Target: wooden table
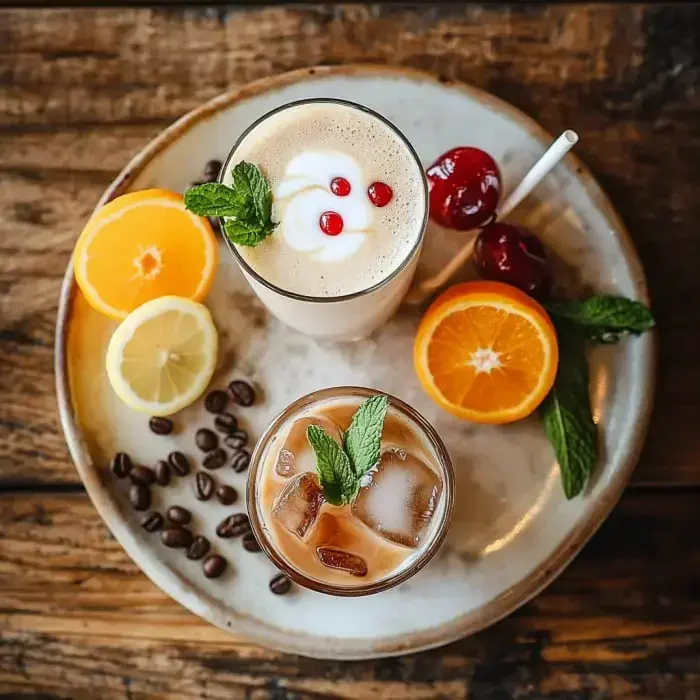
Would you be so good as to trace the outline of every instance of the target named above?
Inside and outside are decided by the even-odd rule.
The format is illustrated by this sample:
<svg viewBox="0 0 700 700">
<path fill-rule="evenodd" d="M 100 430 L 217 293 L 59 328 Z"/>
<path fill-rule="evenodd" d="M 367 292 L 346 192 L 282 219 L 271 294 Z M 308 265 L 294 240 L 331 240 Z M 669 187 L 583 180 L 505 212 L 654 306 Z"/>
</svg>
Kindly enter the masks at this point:
<svg viewBox="0 0 700 700">
<path fill-rule="evenodd" d="M 63 698 L 371 698 L 499 700 L 509 698 L 653 698 L 693 700 L 700 697 L 700 385 L 700 270 L 700 6 L 451 6 L 410 9 L 393 5 L 248 9 L 0 10 L 0 559 L 0 697 Z M 633 482 L 608 522 L 556 583 L 513 616 L 476 636 L 431 652 L 384 661 L 341 663 L 294 658 L 251 646 L 204 623 L 167 598 L 141 574 L 104 527 L 83 491 L 68 455 L 56 414 L 52 360 L 58 288 L 77 235 L 102 191 L 134 152 L 180 115 L 218 93 L 260 77 L 303 66 L 351 61 L 400 63 L 476 84 L 519 106 L 553 132 L 572 125 L 583 135 L 579 153 L 600 179 L 628 225 L 645 264 L 661 333 L 659 382 L 652 428 Z"/>
</svg>

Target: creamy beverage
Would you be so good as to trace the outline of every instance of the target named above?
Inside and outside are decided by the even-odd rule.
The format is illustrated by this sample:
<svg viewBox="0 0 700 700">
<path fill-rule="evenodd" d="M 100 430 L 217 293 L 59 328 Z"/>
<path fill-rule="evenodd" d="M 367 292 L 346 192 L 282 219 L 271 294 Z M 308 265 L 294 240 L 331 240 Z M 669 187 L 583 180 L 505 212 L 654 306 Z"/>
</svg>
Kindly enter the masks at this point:
<svg viewBox="0 0 700 700">
<path fill-rule="evenodd" d="M 232 185 L 232 167 L 243 161 L 257 165 L 266 177 L 273 192 L 273 220 L 278 224 L 273 234 L 256 247 L 234 246 L 234 251 L 255 291 L 271 311 L 291 326 L 309 334 L 327 338 L 354 339 L 368 334 L 395 311 L 412 277 L 422 241 L 427 211 L 427 190 L 424 172 L 416 154 L 400 133 L 382 117 L 357 105 L 333 100 L 316 100 L 290 104 L 265 116 L 242 136 L 222 171 L 222 183 Z"/>
<path fill-rule="evenodd" d="M 330 593 L 352 595 L 374 592 L 396 584 L 416 572 L 432 555 L 442 539 L 450 517 L 452 493 L 452 471 L 444 447 L 435 433 L 417 414 L 396 399 L 392 399 L 382 427 L 380 461 L 359 481 L 359 492 L 351 504 L 333 505 L 325 498 L 317 467 L 317 458 L 307 436 L 308 425 L 320 426 L 339 446 L 355 412 L 366 397 L 374 394 L 366 389 L 328 389 L 300 400 L 276 421 L 257 449 L 249 482 L 249 510 L 258 541 L 278 565 L 303 585 Z"/>
</svg>

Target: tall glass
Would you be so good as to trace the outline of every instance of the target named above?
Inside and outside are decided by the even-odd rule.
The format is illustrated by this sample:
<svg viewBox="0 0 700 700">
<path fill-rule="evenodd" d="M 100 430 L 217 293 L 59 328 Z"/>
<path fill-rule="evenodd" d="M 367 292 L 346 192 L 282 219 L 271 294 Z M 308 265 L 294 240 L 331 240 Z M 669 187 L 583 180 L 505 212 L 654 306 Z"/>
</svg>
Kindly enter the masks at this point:
<svg viewBox="0 0 700 700">
<path fill-rule="evenodd" d="M 376 552 L 378 547 L 387 546 L 395 558 L 396 566 L 387 567 L 382 577 L 373 576 L 369 562 L 367 582 L 347 574 L 344 582 L 330 573 L 326 576 L 322 567 L 309 565 L 309 557 L 315 557 L 314 539 L 323 519 L 323 509 L 305 535 L 306 545 L 296 540 L 292 550 L 279 539 L 280 530 L 273 526 L 273 500 L 269 488 L 271 475 L 275 481 L 288 482 L 294 477 L 283 479 L 271 474 L 283 444 L 295 419 L 323 414 L 324 406 L 341 404 L 346 401 L 357 405 L 379 392 L 367 388 L 346 386 L 323 389 L 299 398 L 274 419 L 258 442 L 252 455 L 247 486 L 247 507 L 254 534 L 262 549 L 278 568 L 300 585 L 319 592 L 343 597 L 368 595 L 391 588 L 408 579 L 426 565 L 438 550 L 445 537 L 452 517 L 454 493 L 454 474 L 448 451 L 436 431 L 418 412 L 399 399 L 389 396 L 389 416 L 394 414 L 400 423 L 419 440 L 441 487 L 431 517 L 418 544 L 413 549 L 389 543 L 360 521 L 351 523 L 360 533 L 358 551 L 362 553 L 363 542 L 366 537 L 368 550 Z M 346 506 L 340 510 L 347 511 L 350 507 Z M 398 486 L 392 481 L 392 488 Z"/>
<path fill-rule="evenodd" d="M 226 239 L 231 251 L 255 293 L 271 313 L 288 325 L 307 335 L 329 340 L 357 340 L 367 336 L 387 321 L 395 312 L 407 291 L 415 271 L 428 220 L 428 185 L 422 165 L 414 149 L 402 133 L 385 117 L 359 104 L 330 98 L 320 98 L 289 103 L 264 115 L 245 130 L 231 150 L 222 169 L 219 181 L 230 186 L 232 180 L 231 169 L 239 160 L 237 153 L 243 141 L 270 118 L 284 111 L 311 104 L 337 105 L 357 110 L 388 127 L 403 145 L 415 164 L 415 174 L 422 186 L 422 218 L 416 227 L 413 244 L 399 263 L 387 276 L 367 288 L 340 296 L 311 296 L 284 289 L 265 278 L 264 273 L 254 268 L 236 246 Z"/>
</svg>

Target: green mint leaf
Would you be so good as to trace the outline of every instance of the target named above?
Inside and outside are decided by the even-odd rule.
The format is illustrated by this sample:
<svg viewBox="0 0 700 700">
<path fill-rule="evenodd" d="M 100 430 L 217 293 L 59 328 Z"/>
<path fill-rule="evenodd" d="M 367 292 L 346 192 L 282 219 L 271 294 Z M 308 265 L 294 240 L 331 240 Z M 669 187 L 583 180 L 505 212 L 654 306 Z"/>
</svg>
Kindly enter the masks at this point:
<svg viewBox="0 0 700 700">
<path fill-rule="evenodd" d="M 640 303 L 626 298 L 607 295 L 597 295 L 580 302 L 550 302 L 544 305 L 554 321 L 564 321 L 582 331 L 590 341 L 602 343 L 615 343 L 626 334 L 640 334 L 654 327 L 655 323 L 652 313 L 647 307 Z"/>
<path fill-rule="evenodd" d="M 224 222 L 224 231 L 227 237 L 233 244 L 247 246 L 256 246 L 263 242 L 272 232 L 271 228 L 264 229 L 255 221 L 247 220 L 229 219 Z"/>
<path fill-rule="evenodd" d="M 553 448 L 559 463 L 563 488 L 567 499 L 572 499 L 582 491 L 596 463 L 597 455 L 597 429 L 593 419 L 589 391 L 588 367 L 584 339 L 579 335 L 558 327 L 559 345 L 559 365 L 554 385 L 539 409 L 543 419 L 545 432 Z"/>
<path fill-rule="evenodd" d="M 379 462 L 382 431 L 389 403 L 386 395 L 376 395 L 365 401 L 358 409 L 353 416 L 349 427 L 345 434 L 344 445 L 354 472 L 359 479 Z"/>
<path fill-rule="evenodd" d="M 235 166 L 232 171 L 234 189 L 244 197 L 245 201 L 250 203 L 250 210 L 254 212 L 254 218 L 259 224 L 262 230 L 271 225 L 272 195 L 271 189 L 265 177 L 258 167 L 253 164 L 242 161 Z"/>
<path fill-rule="evenodd" d="M 244 201 L 240 194 L 229 187 L 218 183 L 208 183 L 192 187 L 185 193 L 184 200 L 187 209 L 200 216 L 230 217 L 238 215 L 244 205 Z"/>
<path fill-rule="evenodd" d="M 307 439 L 314 451 L 316 457 L 319 480 L 324 492 L 325 499 L 333 505 L 343 505 L 352 503 L 356 497 L 359 490 L 359 482 L 352 469 L 348 457 L 336 441 L 318 426 L 310 425 L 307 429 Z"/>
</svg>

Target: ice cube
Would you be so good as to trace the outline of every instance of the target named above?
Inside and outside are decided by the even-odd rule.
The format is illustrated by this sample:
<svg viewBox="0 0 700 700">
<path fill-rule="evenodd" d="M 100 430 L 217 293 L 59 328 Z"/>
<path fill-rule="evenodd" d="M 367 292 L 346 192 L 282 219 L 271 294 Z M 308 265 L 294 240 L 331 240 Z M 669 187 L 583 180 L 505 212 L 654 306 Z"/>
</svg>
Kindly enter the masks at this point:
<svg viewBox="0 0 700 700">
<path fill-rule="evenodd" d="M 343 438 L 341 430 L 329 419 L 321 416 L 309 416 L 296 420 L 292 425 L 283 444 L 278 453 L 275 469 L 277 474 L 284 477 L 290 477 L 295 474 L 316 470 L 316 459 L 312 448 L 307 439 L 307 429 L 309 425 L 315 425 L 324 429 L 338 444 L 342 445 Z"/>
<path fill-rule="evenodd" d="M 358 577 L 366 576 L 368 571 L 366 561 L 361 557 L 342 550 L 326 547 L 317 547 L 317 555 L 322 564 L 327 567 L 344 571 Z"/>
<path fill-rule="evenodd" d="M 383 452 L 376 470 L 367 475 L 369 483 L 364 483 L 352 508 L 353 514 L 379 535 L 395 543 L 414 548 L 418 546 L 434 514 L 441 492 L 441 483 L 437 474 L 418 458 L 400 449 L 388 449 Z"/>
<path fill-rule="evenodd" d="M 272 506 L 272 516 L 289 531 L 303 539 L 306 533 L 316 520 L 324 500 L 323 493 L 316 474 L 304 473 L 294 477 L 277 495 Z"/>
</svg>

